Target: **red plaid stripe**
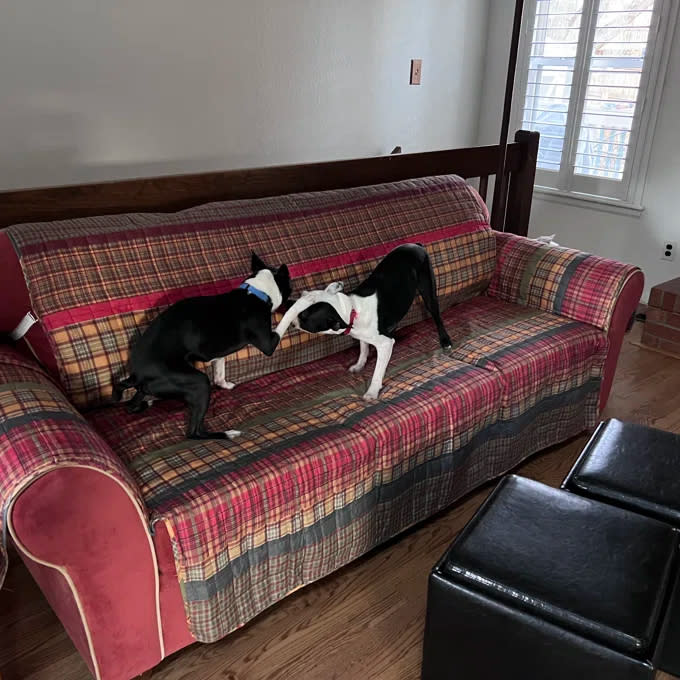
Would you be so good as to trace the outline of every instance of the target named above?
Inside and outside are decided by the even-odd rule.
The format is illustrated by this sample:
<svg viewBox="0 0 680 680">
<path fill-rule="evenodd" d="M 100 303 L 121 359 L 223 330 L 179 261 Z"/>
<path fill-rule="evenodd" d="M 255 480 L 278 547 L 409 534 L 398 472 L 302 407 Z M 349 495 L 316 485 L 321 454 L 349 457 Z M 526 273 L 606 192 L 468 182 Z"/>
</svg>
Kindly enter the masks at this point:
<svg viewBox="0 0 680 680">
<path fill-rule="evenodd" d="M 46 374 L 36 365 L 9 348 L 3 346 L 0 350 L 0 510 L 4 523 L 11 500 L 30 482 L 51 469 L 71 465 L 82 465 L 95 468 L 113 476 L 128 487 L 146 514 L 145 505 L 133 479 L 118 457 L 74 408 Z M 7 558 L 3 524 L 3 539 L 0 545 L 0 587 L 6 574 Z"/>
<path fill-rule="evenodd" d="M 171 215 L 126 215 L 16 226 L 8 231 L 19 253 L 33 308 L 48 335 L 64 387 L 76 406 L 87 407 L 109 402 L 112 391 L 112 380 L 125 372 L 130 341 L 135 330 L 143 330 L 152 318 L 174 300 L 190 295 L 223 293 L 247 276 L 250 250 L 255 249 L 269 264 L 288 263 L 297 289 L 313 289 L 340 278 L 350 287 L 359 282 L 396 243 L 422 239 L 431 254 L 444 307 L 478 293 L 487 286 L 495 265 L 495 243 L 487 224 L 486 208 L 473 188 L 453 175 L 353 189 L 213 204 Z M 322 356 L 319 344 L 309 353 L 312 345 L 291 337 L 278 349 L 273 362 L 249 348 L 230 358 L 229 374 L 231 381 L 241 382 Z M 405 323 L 423 319 L 423 309 L 417 304 Z M 343 348 L 342 340 L 325 345 L 329 354 Z"/>
<path fill-rule="evenodd" d="M 496 233 L 497 265 L 487 294 L 502 300 L 531 306 L 595 326 L 607 332 L 619 293 L 627 281 L 640 268 L 565 248 L 551 247 L 533 240 L 507 233 Z"/>
</svg>

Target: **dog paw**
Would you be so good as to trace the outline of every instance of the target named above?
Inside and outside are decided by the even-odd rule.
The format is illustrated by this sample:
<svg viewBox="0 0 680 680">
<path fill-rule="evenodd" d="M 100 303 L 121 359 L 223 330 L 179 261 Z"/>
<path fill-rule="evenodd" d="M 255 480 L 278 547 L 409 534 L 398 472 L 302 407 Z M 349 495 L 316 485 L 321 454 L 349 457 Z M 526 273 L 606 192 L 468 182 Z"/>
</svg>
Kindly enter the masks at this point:
<svg viewBox="0 0 680 680">
<path fill-rule="evenodd" d="M 347 368 L 350 373 L 358 373 L 362 371 L 364 367 L 364 365 L 356 363 Z"/>
<path fill-rule="evenodd" d="M 227 430 L 226 432 L 225 430 L 225 435 L 230 439 L 234 439 L 242 435 L 242 431 L 238 430 Z"/>
<path fill-rule="evenodd" d="M 220 381 L 216 381 L 214 384 L 222 389 L 226 389 L 229 390 L 234 389 L 235 385 L 236 384 L 231 382 L 224 380 Z"/>
<path fill-rule="evenodd" d="M 377 401 L 378 399 L 378 392 L 374 392 L 369 390 L 363 396 L 363 400 L 369 402 Z"/>
</svg>

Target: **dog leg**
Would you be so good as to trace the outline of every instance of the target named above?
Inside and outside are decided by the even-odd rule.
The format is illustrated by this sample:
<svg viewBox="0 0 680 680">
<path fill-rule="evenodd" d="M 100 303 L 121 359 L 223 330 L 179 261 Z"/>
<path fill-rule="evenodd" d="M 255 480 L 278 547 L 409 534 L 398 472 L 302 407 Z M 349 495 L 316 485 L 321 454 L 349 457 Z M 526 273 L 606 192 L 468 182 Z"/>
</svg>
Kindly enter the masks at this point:
<svg viewBox="0 0 680 680">
<path fill-rule="evenodd" d="M 184 363 L 171 366 L 161 375 L 145 383 L 145 391 L 155 397 L 160 398 L 181 399 L 186 403 L 189 409 L 189 422 L 186 433 L 188 439 L 225 439 L 237 436 L 237 431 L 220 431 L 212 432 L 204 429 L 204 419 L 207 412 L 210 398 L 210 382 L 208 376 L 192 366 Z"/>
<path fill-rule="evenodd" d="M 270 329 L 261 329 L 260 333 L 252 335 L 249 339 L 251 344 L 267 356 L 271 356 L 274 352 L 280 341 L 280 336 L 275 332 Z"/>
<path fill-rule="evenodd" d="M 432 317 L 436 325 L 438 333 L 440 345 L 443 349 L 449 349 L 452 345 L 450 338 L 445 328 L 441 317 L 436 290 L 436 281 L 433 268 L 429 257 L 425 253 L 426 258 L 422 265 L 418 274 L 417 286 L 425 306 Z"/>
<path fill-rule="evenodd" d="M 198 373 L 204 380 L 196 378 L 191 380 L 192 385 L 188 386 L 189 388 L 185 396 L 185 400 L 190 409 L 189 424 L 187 431 L 187 438 L 192 439 L 220 439 L 233 438 L 241 433 L 237 431 L 229 430 L 225 432 L 219 431 L 212 432 L 204 429 L 204 419 L 208 408 L 210 396 L 210 384 L 206 374 Z"/>
<path fill-rule="evenodd" d="M 113 388 L 113 395 L 114 400 L 118 402 L 120 401 L 125 390 L 135 387 L 137 387 L 138 383 L 137 377 L 133 374 L 128 377 L 119 381 L 114 381 Z"/>
<path fill-rule="evenodd" d="M 225 380 L 225 359 L 223 358 L 216 359 L 211 362 L 214 369 L 214 376 L 213 381 L 215 385 L 221 388 L 230 390 L 234 388 L 236 384 Z"/>
<path fill-rule="evenodd" d="M 367 391 L 362 398 L 367 401 L 372 401 L 377 400 L 381 389 L 385 372 L 390 360 L 395 340 L 384 336 L 379 336 L 377 340 L 373 343 L 377 351 L 377 357 L 376 364 L 372 378 Z"/>
<path fill-rule="evenodd" d="M 281 339 L 281 335 L 271 329 L 271 323 L 269 319 L 256 318 L 252 321 L 250 326 L 246 331 L 246 338 L 250 344 L 267 356 L 271 356 L 277 347 Z"/>
<path fill-rule="evenodd" d="M 128 413 L 141 413 L 147 409 L 150 405 L 148 398 L 142 391 L 138 390 L 134 395 L 132 399 L 127 403 L 127 408 Z"/>
<path fill-rule="evenodd" d="M 364 368 L 367 360 L 369 349 L 369 344 L 364 341 L 360 340 L 360 352 L 359 357 L 356 363 L 349 367 L 349 372 L 354 373 L 361 372 Z"/>
<path fill-rule="evenodd" d="M 276 328 L 274 333 L 278 334 L 279 338 L 283 337 L 291 323 L 296 319 L 300 312 L 306 309 L 314 303 L 316 299 L 314 296 L 303 296 L 298 299 L 286 312 Z"/>
</svg>

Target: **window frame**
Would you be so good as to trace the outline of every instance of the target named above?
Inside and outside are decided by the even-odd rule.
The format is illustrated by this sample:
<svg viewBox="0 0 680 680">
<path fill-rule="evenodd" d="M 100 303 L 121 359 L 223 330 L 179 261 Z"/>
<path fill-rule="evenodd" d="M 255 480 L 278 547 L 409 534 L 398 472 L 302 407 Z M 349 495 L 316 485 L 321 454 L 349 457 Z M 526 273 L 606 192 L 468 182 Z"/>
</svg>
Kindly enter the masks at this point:
<svg viewBox="0 0 680 680">
<path fill-rule="evenodd" d="M 572 116 L 568 115 L 564 139 L 563 154 L 559 171 L 553 172 L 536 168 L 535 191 L 542 197 L 564 202 L 581 204 L 585 201 L 597 208 L 630 214 L 637 214 L 644 209 L 642 202 L 652 144 L 680 3 L 675 0 L 656 0 L 653 11 L 643 69 L 641 74 L 635 113 L 633 118 L 628 156 L 625 163 L 623 179 L 619 181 L 576 174 L 573 169 L 578 144 L 577 140 L 588 81 L 588 71 L 600 0 L 584 0 L 570 93 L 569 112 L 576 106 Z M 521 128 L 528 85 L 529 66 L 535 17 L 538 0 L 532 0 L 525 5 L 520 41 L 520 53 L 515 80 L 515 91 L 517 95 L 514 100 L 512 118 L 516 129 Z"/>
</svg>

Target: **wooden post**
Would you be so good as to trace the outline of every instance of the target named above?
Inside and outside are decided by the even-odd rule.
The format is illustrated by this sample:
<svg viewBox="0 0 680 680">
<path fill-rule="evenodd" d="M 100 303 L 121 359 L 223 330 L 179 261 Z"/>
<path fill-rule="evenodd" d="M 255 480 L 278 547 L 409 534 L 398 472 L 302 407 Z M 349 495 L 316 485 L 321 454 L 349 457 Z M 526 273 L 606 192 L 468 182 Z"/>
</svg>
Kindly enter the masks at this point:
<svg viewBox="0 0 680 680">
<path fill-rule="evenodd" d="M 516 0 L 511 40 L 504 101 L 499 148 L 499 157 L 498 168 L 495 179 L 493 202 L 491 217 L 491 225 L 494 229 L 502 230 L 504 225 L 505 209 L 505 170 L 507 141 L 510 117 L 514 82 L 521 26 L 523 6 L 523 0 Z"/>
<path fill-rule="evenodd" d="M 488 182 L 489 176 L 485 175 L 480 177 L 479 184 L 479 193 L 484 201 L 486 202 L 488 186 Z"/>
<path fill-rule="evenodd" d="M 520 130 L 515 133 L 515 142 L 521 143 L 521 165 L 519 170 L 510 174 L 509 198 L 505 215 L 504 231 L 526 236 L 528 232 L 539 142 L 540 136 L 538 132 Z"/>
</svg>

